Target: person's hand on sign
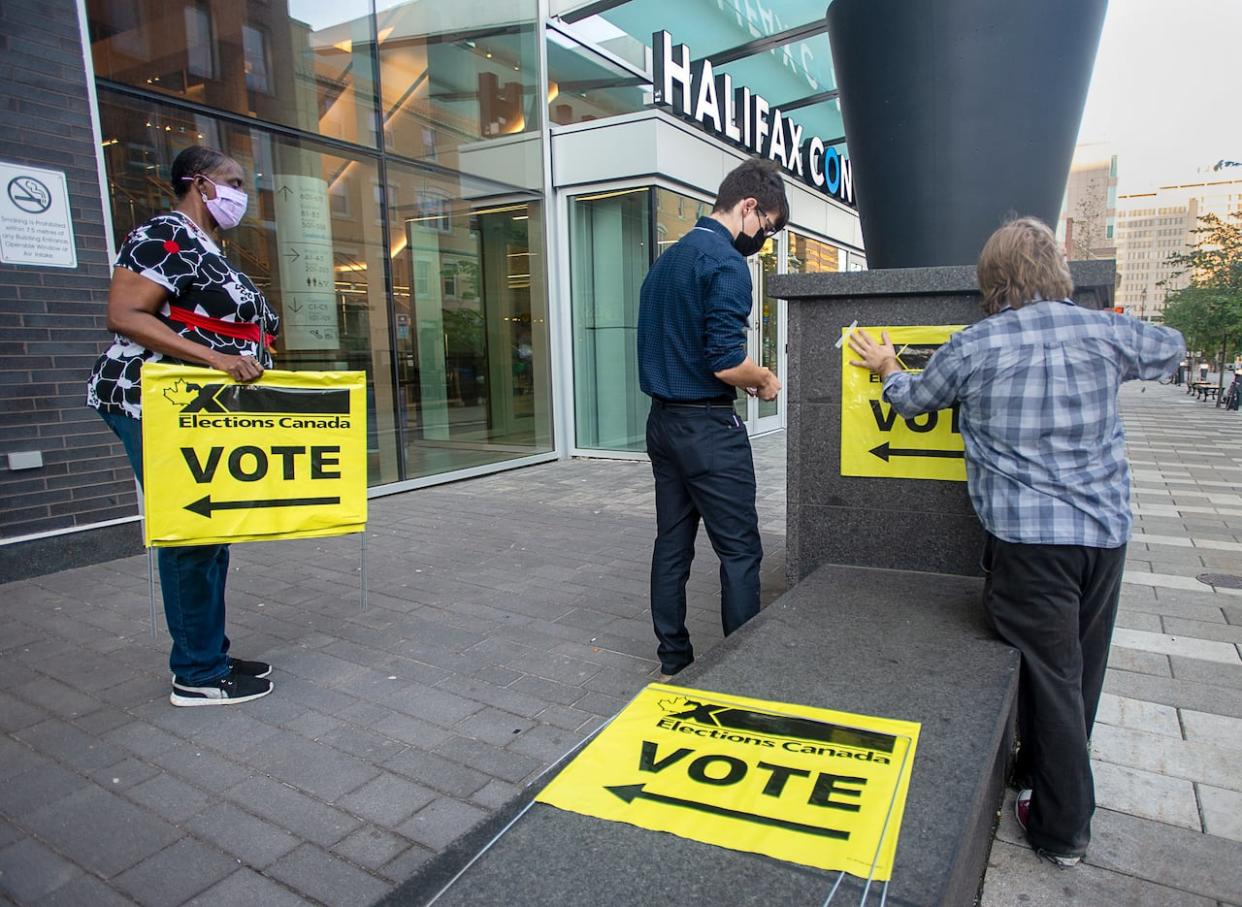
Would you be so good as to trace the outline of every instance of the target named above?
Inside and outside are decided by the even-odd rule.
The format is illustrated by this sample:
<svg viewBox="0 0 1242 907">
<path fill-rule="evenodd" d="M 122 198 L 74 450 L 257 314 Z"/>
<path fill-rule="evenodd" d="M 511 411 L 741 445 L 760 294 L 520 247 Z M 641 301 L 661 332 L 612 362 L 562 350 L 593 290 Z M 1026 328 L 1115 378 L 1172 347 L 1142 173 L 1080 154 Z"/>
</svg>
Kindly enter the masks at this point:
<svg viewBox="0 0 1242 907">
<path fill-rule="evenodd" d="M 249 355 L 232 355 L 221 353 L 212 353 L 210 367 L 219 371 L 227 373 L 233 379 L 240 382 L 251 382 L 261 377 L 264 372 L 263 366 Z"/>
<path fill-rule="evenodd" d="M 850 364 L 857 367 L 865 368 L 878 375 L 882 380 L 891 374 L 902 370 L 898 362 L 895 348 L 890 340 L 887 330 L 881 333 L 881 342 L 878 343 L 868 335 L 864 329 L 859 328 L 850 333 L 848 341 L 851 350 L 861 357 L 861 361 L 852 359 Z"/>
</svg>

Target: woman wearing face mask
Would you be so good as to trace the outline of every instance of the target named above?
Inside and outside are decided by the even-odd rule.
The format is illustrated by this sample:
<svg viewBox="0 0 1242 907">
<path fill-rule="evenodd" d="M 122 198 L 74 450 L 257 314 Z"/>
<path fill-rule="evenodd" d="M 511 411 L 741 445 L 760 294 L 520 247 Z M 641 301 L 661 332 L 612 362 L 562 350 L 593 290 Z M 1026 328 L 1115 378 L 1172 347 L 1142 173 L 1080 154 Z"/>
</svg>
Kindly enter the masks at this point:
<svg viewBox="0 0 1242 907">
<path fill-rule="evenodd" d="M 176 202 L 170 213 L 158 215 L 131 230 L 117 256 L 107 307 L 107 327 L 116 333 L 112 346 L 97 360 L 88 383 L 87 401 L 119 437 L 140 481 L 142 474 L 140 370 L 145 362 L 164 360 L 209 367 L 242 382 L 258 379 L 271 364 L 268 342 L 280 324 L 254 283 L 225 257 L 217 244 L 219 232 L 239 225 L 248 207 L 239 163 L 212 149 L 192 145 L 177 156 L 170 171 Z M 171 638 L 172 704 L 177 706 L 228 705 L 260 698 L 271 692 L 270 665 L 231 657 L 225 629 L 225 585 L 230 554 L 227 544 L 159 548 L 157 554 L 167 623 Z"/>
</svg>

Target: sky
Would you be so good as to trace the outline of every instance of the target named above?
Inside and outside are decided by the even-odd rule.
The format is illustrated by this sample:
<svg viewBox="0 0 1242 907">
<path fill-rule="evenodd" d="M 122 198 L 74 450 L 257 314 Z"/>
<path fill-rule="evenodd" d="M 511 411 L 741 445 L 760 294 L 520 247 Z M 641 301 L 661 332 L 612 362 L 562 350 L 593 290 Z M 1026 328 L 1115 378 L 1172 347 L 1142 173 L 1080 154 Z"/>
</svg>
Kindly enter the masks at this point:
<svg viewBox="0 0 1242 907">
<path fill-rule="evenodd" d="M 1118 154 L 1118 193 L 1142 192 L 1190 175 L 1194 169 L 1224 159 L 1242 161 L 1242 0 L 1110 0 L 1079 136 L 1079 144 L 1106 143 Z"/>
</svg>

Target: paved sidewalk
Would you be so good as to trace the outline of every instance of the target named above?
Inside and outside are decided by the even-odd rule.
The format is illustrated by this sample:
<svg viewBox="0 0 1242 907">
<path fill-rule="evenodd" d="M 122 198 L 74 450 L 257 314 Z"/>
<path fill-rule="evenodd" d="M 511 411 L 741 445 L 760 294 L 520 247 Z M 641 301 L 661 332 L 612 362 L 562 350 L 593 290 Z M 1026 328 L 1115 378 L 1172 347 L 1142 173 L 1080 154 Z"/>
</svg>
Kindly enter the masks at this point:
<svg viewBox="0 0 1242 907">
<path fill-rule="evenodd" d="M 238 655 L 273 660 L 276 691 L 264 700 L 231 709 L 175 709 L 167 704 L 166 646 L 148 638 L 145 559 L 133 558 L 3 586 L 0 595 L 0 902 L 27 904 L 365 904 L 384 893 L 515 794 L 646 683 L 657 666 L 644 596 L 652 527 L 649 467 L 643 463 L 583 460 L 537 467 L 374 501 L 369 543 L 371 608 L 359 611 L 357 538 L 234 547 L 230 626 Z M 1197 582 L 1199 572 L 1242 573 L 1242 420 L 1191 400 L 1176 388 L 1148 385 L 1123 390 L 1136 485 L 1136 527 L 1105 701 L 1094 737 L 1100 809 L 1087 865 L 1064 873 L 1036 861 L 1004 811 L 982 900 L 987 905 L 1242 904 L 1242 596 Z M 756 441 L 765 546 L 765 602 L 783 591 L 784 437 Z M 702 538 L 691 585 L 690 625 L 700 653 L 720 639 L 715 560 Z"/>
<path fill-rule="evenodd" d="M 1195 579 L 1206 572 L 1242 577 L 1242 424 L 1239 414 L 1194 401 L 1178 387 L 1130 384 L 1123 387 L 1122 402 L 1133 474 L 1135 523 L 1103 700 L 1092 743 L 1098 810 L 1093 825 L 1093 840 L 1084 866 L 1064 872 L 1038 861 L 1026 845 L 1012 815 L 1012 792 L 1006 801 L 983 892 L 984 907 L 1008 905 L 1151 905 L 1155 907 L 1213 907 L 1219 904 L 1242 904 L 1242 590 L 1215 588 Z"/>
<path fill-rule="evenodd" d="M 264 700 L 226 709 L 176 709 L 168 704 L 167 643 L 149 639 L 146 562 L 143 556 L 0 586 L 0 903 L 86 905 L 369 904 L 503 804 L 624 704 L 658 669 L 647 606 L 648 567 L 654 528 L 650 467 L 631 461 L 580 460 L 536 467 L 372 501 L 369 540 L 369 609 L 359 609 L 359 538 L 234 546 L 229 625 L 236 655 L 273 661 L 275 692 Z M 766 604 L 783 591 L 785 504 L 784 438 L 779 435 L 756 440 Z M 689 627 L 700 655 L 721 639 L 716 561 L 702 532 L 689 593 Z"/>
</svg>

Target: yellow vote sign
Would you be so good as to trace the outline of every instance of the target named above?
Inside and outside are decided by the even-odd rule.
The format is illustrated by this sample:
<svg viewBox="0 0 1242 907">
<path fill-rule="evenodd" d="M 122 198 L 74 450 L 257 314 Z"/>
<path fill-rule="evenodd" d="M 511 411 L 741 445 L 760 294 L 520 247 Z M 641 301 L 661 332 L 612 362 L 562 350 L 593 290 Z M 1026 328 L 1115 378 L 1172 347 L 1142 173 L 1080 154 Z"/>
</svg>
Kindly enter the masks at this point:
<svg viewBox="0 0 1242 907">
<path fill-rule="evenodd" d="M 957 407 L 907 418 L 901 416 L 882 398 L 882 384 L 877 376 L 864 369 L 849 364 L 856 357 L 846 343 L 842 345 L 841 475 L 912 479 L 966 480 L 964 448 L 959 428 Z M 876 340 L 886 330 L 897 351 L 899 362 L 907 372 L 921 372 L 936 350 L 965 325 L 947 326 L 902 326 L 861 328 Z"/>
<path fill-rule="evenodd" d="M 863 878 L 890 879 L 920 724 L 650 683 L 536 798 L 560 809 L 827 870 L 843 870 Z"/>
<path fill-rule="evenodd" d="M 181 365 L 148 362 L 142 370 L 145 526 L 147 546 L 174 546 L 336 535 L 363 531 L 366 521 L 366 392 L 363 372 L 296 372 L 268 370 L 257 383 L 238 384 L 221 372 Z"/>
</svg>

